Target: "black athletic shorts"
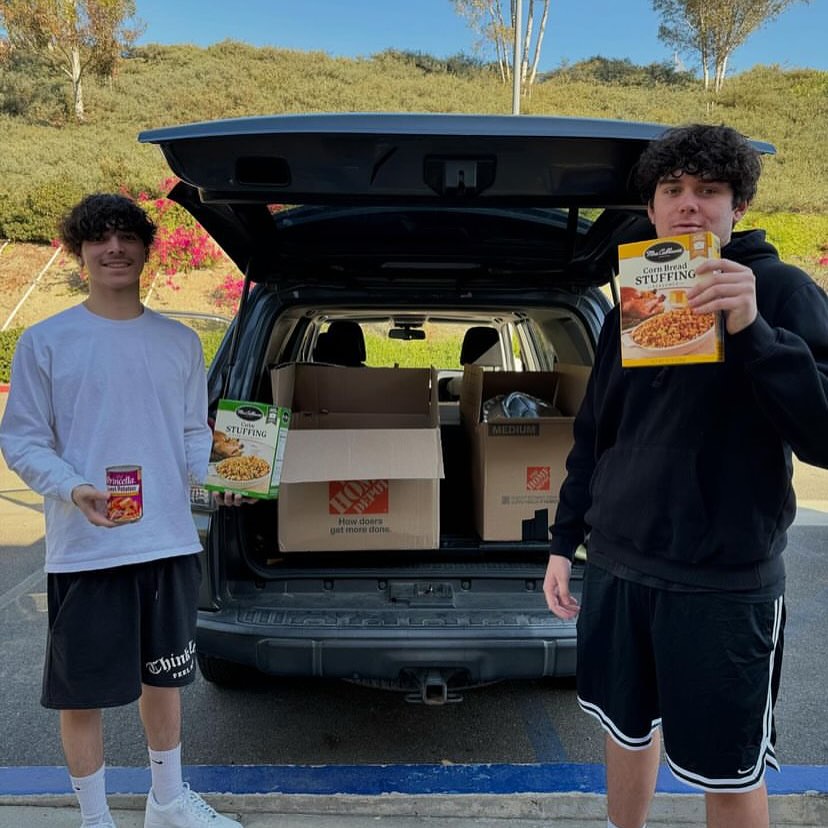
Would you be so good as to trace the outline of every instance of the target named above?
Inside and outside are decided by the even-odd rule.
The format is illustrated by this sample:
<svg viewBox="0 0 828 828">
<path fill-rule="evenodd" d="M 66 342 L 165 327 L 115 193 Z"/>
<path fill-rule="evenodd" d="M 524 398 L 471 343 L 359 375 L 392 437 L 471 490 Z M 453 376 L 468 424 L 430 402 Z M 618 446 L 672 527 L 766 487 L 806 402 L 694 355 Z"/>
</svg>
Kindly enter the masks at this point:
<svg viewBox="0 0 828 828">
<path fill-rule="evenodd" d="M 200 562 L 198 554 L 187 554 L 150 562 L 107 569 L 69 573 L 49 573 L 47 578 L 49 626 L 41 702 L 44 707 L 58 709 L 92 709 L 120 706 L 140 698 L 142 684 L 161 687 L 185 686 L 195 678 L 195 630 L 197 599 L 201 576 Z"/>
<path fill-rule="evenodd" d="M 654 730 L 660 725 L 668 764 L 677 779 L 708 792 L 745 792 L 761 785 L 766 766 L 779 768 L 774 754 L 775 732 L 773 709 L 777 694 L 782 660 L 784 619 L 784 598 L 768 599 L 736 593 L 671 591 L 621 579 L 594 565 L 587 567 L 577 628 L 577 684 L 580 707 L 597 718 L 616 743 L 631 750 L 644 749 L 651 743 Z"/>
</svg>

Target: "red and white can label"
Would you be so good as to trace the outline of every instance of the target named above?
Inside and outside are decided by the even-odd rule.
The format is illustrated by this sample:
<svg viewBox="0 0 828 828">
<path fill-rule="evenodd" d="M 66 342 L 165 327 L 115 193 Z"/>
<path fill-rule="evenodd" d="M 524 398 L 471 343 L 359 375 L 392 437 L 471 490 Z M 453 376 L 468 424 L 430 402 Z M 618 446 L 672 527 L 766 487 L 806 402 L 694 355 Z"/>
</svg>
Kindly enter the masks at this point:
<svg viewBox="0 0 828 828">
<path fill-rule="evenodd" d="M 112 521 L 118 523 L 126 523 L 140 520 L 143 514 L 142 477 L 141 466 L 124 466 L 106 467 L 106 485 L 109 496 L 107 504 L 107 517 Z"/>
</svg>

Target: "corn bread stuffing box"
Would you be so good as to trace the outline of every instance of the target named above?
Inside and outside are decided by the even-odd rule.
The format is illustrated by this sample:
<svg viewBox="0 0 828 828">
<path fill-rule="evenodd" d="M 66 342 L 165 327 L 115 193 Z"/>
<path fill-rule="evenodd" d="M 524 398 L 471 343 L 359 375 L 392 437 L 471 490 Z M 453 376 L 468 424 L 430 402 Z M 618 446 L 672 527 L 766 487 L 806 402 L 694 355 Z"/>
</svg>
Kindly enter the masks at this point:
<svg viewBox="0 0 828 828">
<path fill-rule="evenodd" d="M 291 410 L 290 436 L 287 442 L 278 507 L 278 543 L 280 552 L 360 550 L 434 549 L 439 547 L 439 482 L 443 474 L 435 372 L 429 369 L 348 367 L 295 363 L 277 366 L 271 372 L 273 400 Z"/>
<path fill-rule="evenodd" d="M 218 404 L 208 474 L 203 487 L 210 491 L 233 491 L 252 498 L 272 499 L 278 496 L 287 433 L 290 421 L 290 409 L 257 402 L 221 399 Z"/>
<path fill-rule="evenodd" d="M 618 249 L 621 327 L 621 360 L 624 367 L 722 362 L 724 358 L 722 321 L 719 313 L 695 314 L 688 306 L 687 292 L 701 282 L 694 271 L 704 260 L 720 257 L 720 243 L 717 236 L 709 232 L 696 232 L 620 245 Z"/>
</svg>

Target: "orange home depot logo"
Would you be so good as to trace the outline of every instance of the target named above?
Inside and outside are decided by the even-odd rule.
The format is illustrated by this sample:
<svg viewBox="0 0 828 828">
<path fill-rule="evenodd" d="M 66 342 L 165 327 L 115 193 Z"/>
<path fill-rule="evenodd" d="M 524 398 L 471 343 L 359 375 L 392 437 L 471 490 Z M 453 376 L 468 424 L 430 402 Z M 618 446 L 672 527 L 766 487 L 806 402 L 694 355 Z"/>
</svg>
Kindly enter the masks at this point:
<svg viewBox="0 0 828 828">
<path fill-rule="evenodd" d="M 550 490 L 551 484 L 550 466 L 528 466 L 526 473 L 526 487 L 527 491 L 546 491 Z"/>
<path fill-rule="evenodd" d="M 329 514 L 341 515 L 346 514 L 387 514 L 389 510 L 389 480 L 352 481 L 329 481 Z"/>
</svg>

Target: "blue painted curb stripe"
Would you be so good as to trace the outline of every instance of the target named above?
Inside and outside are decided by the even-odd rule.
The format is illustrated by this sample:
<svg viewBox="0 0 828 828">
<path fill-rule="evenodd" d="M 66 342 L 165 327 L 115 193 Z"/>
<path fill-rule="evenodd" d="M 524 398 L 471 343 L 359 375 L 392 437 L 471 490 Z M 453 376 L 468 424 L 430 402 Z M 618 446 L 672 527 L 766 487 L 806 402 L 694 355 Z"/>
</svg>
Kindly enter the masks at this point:
<svg viewBox="0 0 828 828">
<path fill-rule="evenodd" d="M 185 777 L 195 789 L 205 793 L 252 794 L 271 793 L 332 795 L 431 794 L 605 793 L 603 765 L 548 763 L 543 764 L 383 765 L 343 765 L 321 766 L 294 765 L 224 766 L 210 765 L 185 767 Z M 0 796 L 58 795 L 70 793 L 66 769 L 61 766 L 0 767 Z M 828 766 L 785 765 L 780 773 L 768 772 L 766 776 L 769 792 L 776 795 L 813 793 L 828 794 Z M 107 788 L 110 793 L 137 794 L 147 792 L 150 778 L 148 768 L 107 767 Z M 662 793 L 690 793 L 695 791 L 675 779 L 666 767 L 661 767 L 656 790 Z"/>
</svg>

